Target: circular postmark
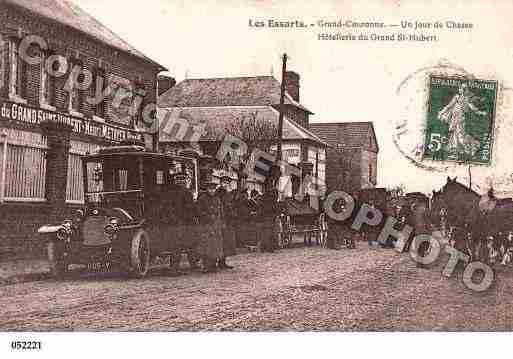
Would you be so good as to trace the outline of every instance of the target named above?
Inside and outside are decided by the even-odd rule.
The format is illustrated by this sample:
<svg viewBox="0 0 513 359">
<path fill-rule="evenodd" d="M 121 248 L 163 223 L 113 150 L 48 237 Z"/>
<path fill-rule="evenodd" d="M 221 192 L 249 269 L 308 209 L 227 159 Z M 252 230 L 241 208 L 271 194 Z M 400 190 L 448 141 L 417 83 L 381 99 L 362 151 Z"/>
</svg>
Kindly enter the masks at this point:
<svg viewBox="0 0 513 359">
<path fill-rule="evenodd" d="M 505 140 L 500 134 L 512 133 L 513 127 L 507 119 L 513 112 L 513 91 L 503 86 L 496 75 L 477 76 L 464 68 L 443 60 L 438 63 L 420 68 L 407 76 L 397 85 L 396 94 L 399 106 L 399 114 L 393 124 L 393 142 L 397 150 L 413 165 L 422 170 L 437 173 L 450 174 L 466 178 L 472 167 L 473 183 L 478 190 L 493 187 L 504 193 L 511 192 L 513 185 L 513 172 L 506 163 L 510 146 L 504 146 Z"/>
</svg>

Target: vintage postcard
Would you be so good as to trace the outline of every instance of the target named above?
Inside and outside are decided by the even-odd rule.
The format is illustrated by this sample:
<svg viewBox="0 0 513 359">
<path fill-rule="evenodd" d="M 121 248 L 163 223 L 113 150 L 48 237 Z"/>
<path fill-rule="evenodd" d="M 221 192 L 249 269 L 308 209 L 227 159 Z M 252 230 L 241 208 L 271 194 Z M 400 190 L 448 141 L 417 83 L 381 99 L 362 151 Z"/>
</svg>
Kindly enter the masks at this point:
<svg viewBox="0 0 513 359">
<path fill-rule="evenodd" d="M 224 340 L 218 356 L 323 355 L 354 345 L 356 354 L 383 355 L 381 344 L 403 349 L 406 355 L 426 346 L 424 339 L 408 350 L 409 336 L 392 345 L 390 332 L 510 332 L 513 328 L 513 87 L 511 1 L 474 0 L 454 2 L 414 0 L 323 0 L 312 2 L 297 0 L 148 0 L 144 2 L 118 0 L 0 0 L 0 356 L 35 352 L 53 357 L 120 355 L 119 348 L 138 355 L 212 355 Z M 473 351 L 468 355 L 488 356 L 501 345 L 482 343 L 482 353 L 474 348 L 483 338 L 478 335 L 469 343 L 447 344 L 453 349 Z M 325 331 L 340 336 L 341 343 L 323 342 L 332 336 L 311 334 Z M 447 337 L 435 336 L 433 342 L 442 343 Z M 273 333 L 263 338 L 252 333 Z M 348 341 L 344 335 L 358 333 Z"/>
</svg>

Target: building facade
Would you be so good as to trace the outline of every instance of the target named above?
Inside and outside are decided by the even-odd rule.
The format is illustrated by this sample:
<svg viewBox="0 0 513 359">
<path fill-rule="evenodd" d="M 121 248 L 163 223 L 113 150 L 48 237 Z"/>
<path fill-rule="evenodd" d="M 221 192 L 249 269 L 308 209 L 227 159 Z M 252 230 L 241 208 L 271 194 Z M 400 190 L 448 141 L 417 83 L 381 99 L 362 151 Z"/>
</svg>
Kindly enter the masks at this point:
<svg viewBox="0 0 513 359">
<path fill-rule="evenodd" d="M 0 236 L 0 255 L 10 255 L 21 247 L 33 245 L 37 228 L 42 224 L 55 220 L 83 203 L 83 187 L 80 157 L 102 146 L 107 146 L 131 139 L 144 141 L 149 148 L 155 144 L 153 137 L 142 124 L 144 105 L 156 102 L 157 76 L 164 68 L 129 45 L 81 9 L 65 0 L 5 0 L 0 3 Z"/>
<path fill-rule="evenodd" d="M 247 142 L 249 153 L 254 146 L 272 155 L 277 149 L 277 137 L 281 83 L 271 76 L 202 79 L 187 79 L 177 84 L 159 98 L 160 118 L 172 117 L 168 125 L 164 124 L 160 127 L 160 146 L 162 151 L 175 152 L 192 148 L 203 154 L 216 155 L 224 138 L 228 134 Z M 324 183 L 326 151 L 327 144 L 308 129 L 311 112 L 299 102 L 299 75 L 294 72 L 286 72 L 286 88 L 284 109 L 282 159 L 300 169 L 302 178 L 307 174 L 318 176 L 319 180 Z M 247 188 L 262 191 L 262 179 L 249 177 L 247 183 Z M 291 196 L 294 191 L 291 186 L 283 192 Z M 254 144 L 256 136 L 261 139 Z M 195 138 L 194 132 L 200 133 Z M 292 179 L 289 183 L 297 183 Z"/>
<path fill-rule="evenodd" d="M 314 123 L 310 124 L 310 130 L 319 137 L 329 144 L 327 155 L 327 160 L 326 183 L 328 190 L 343 190 L 347 192 L 357 191 L 363 189 L 375 188 L 378 174 L 377 159 L 379 148 L 372 122 L 345 122 L 343 123 Z"/>
</svg>

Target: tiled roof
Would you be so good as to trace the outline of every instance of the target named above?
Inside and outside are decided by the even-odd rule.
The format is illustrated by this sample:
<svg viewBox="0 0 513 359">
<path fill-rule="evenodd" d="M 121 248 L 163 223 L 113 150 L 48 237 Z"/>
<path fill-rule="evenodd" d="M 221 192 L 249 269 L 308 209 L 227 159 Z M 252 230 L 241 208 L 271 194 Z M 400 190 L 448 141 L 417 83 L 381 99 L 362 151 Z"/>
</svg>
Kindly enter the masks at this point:
<svg viewBox="0 0 513 359">
<path fill-rule="evenodd" d="M 143 59 L 156 65 L 164 69 L 163 67 L 147 57 L 122 39 L 97 20 L 76 5 L 70 1 L 64 0 L 3 0 L 9 3 L 21 7 L 33 13 L 71 27 L 88 35 L 110 46 Z M 120 8 L 120 15 L 122 12 L 122 8 Z"/>
<path fill-rule="evenodd" d="M 327 142 L 331 146 L 337 148 L 363 147 L 370 148 L 375 148 L 377 153 L 379 149 L 372 122 L 338 122 L 336 123 L 311 123 L 309 127 L 310 130 L 319 137 Z"/>
<path fill-rule="evenodd" d="M 159 109 L 159 118 L 163 118 L 164 111 L 171 111 L 171 119 L 181 119 L 186 120 L 191 127 L 205 125 L 205 130 L 203 135 L 199 140 L 206 141 L 218 141 L 223 139 L 227 128 L 234 128 L 234 123 L 240 126 L 240 121 L 245 121 L 268 122 L 277 129 L 279 112 L 270 106 L 248 106 L 242 107 L 218 106 L 216 107 L 188 107 L 164 109 Z M 283 138 L 286 140 L 310 140 L 323 145 L 328 145 L 314 134 L 298 125 L 294 122 L 285 117 L 283 128 Z M 175 142 L 174 136 L 178 130 L 178 126 L 170 128 L 171 136 L 166 135 L 165 130 L 160 132 L 160 141 L 167 142 Z"/>
<path fill-rule="evenodd" d="M 213 78 L 209 79 L 189 79 L 182 81 L 162 95 L 159 99 L 159 107 L 194 107 L 217 106 L 264 106 L 279 105 L 280 101 L 281 86 L 279 81 L 271 76 L 257 76 L 255 77 Z M 286 92 L 285 100 L 285 104 L 294 105 L 310 113 L 310 111 L 292 99 L 292 97 Z"/>
</svg>

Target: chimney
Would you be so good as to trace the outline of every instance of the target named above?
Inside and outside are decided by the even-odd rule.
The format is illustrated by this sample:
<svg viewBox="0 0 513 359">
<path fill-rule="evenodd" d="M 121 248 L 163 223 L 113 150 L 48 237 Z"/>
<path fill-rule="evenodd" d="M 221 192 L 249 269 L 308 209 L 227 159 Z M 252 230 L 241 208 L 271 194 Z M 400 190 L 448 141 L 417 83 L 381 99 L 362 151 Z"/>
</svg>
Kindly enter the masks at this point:
<svg viewBox="0 0 513 359">
<path fill-rule="evenodd" d="M 158 94 L 159 97 L 166 92 L 176 84 L 176 80 L 172 77 L 163 75 L 159 75 L 157 78 Z"/>
<path fill-rule="evenodd" d="M 291 71 L 287 71 L 285 74 L 286 90 L 291 97 L 297 102 L 300 102 L 299 90 L 300 88 L 300 75 L 295 72 Z"/>
</svg>

